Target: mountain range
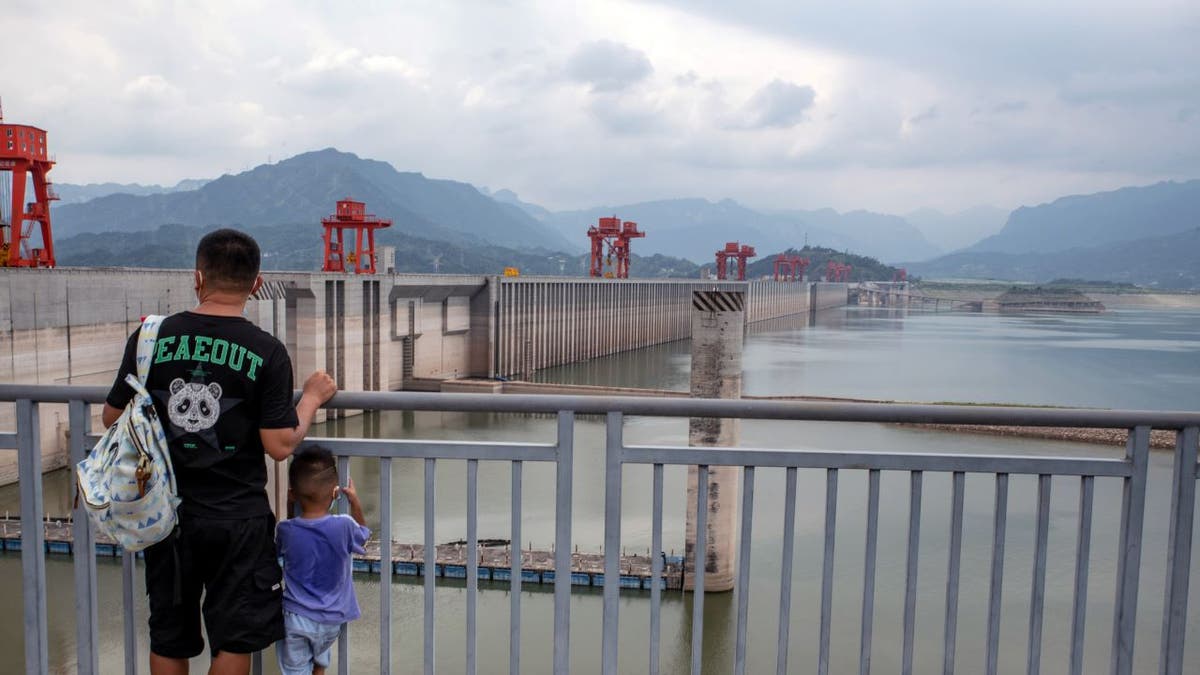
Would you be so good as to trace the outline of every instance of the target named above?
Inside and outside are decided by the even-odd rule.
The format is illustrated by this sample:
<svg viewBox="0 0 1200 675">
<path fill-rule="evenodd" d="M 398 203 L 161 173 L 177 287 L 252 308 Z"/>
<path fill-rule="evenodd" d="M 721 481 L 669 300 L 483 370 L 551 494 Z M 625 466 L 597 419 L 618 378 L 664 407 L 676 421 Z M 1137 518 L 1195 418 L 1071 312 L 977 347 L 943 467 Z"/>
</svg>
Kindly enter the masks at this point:
<svg viewBox="0 0 1200 675">
<path fill-rule="evenodd" d="M 919 229 L 929 241 L 944 251 L 951 252 L 964 248 L 1000 231 L 1003 227 L 1010 211 L 991 206 L 976 206 L 964 210 L 948 214 L 932 208 L 921 209 L 905 214 L 903 218 Z"/>
<path fill-rule="evenodd" d="M 700 263 L 713 259 L 716 250 L 729 241 L 748 243 L 763 251 L 797 248 L 808 243 L 857 252 L 887 260 L 924 259 L 937 255 L 942 250 L 927 241 L 920 231 L 898 216 L 859 211 L 839 213 L 831 209 L 766 212 L 755 210 L 730 199 L 714 202 L 700 198 L 662 200 L 568 211 L 552 212 L 536 205 L 521 201 L 514 193 L 493 195 L 521 208 L 572 240 L 582 241 L 588 226 L 595 224 L 600 217 L 613 216 L 638 223 L 647 236 L 634 244 L 639 251 L 681 257 Z"/>
<path fill-rule="evenodd" d="M 315 269 L 320 247 L 320 219 L 332 212 L 335 201 L 349 196 L 366 202 L 368 209 L 395 222 L 381 234 L 379 244 L 397 246 L 400 271 L 433 271 L 434 259 L 442 270 L 453 259 L 463 272 L 496 273 L 513 264 L 538 273 L 584 273 L 587 228 L 603 215 L 636 221 L 647 236 L 632 243 L 643 269 L 634 268 L 634 276 L 694 276 L 727 240 L 754 245 L 764 258 L 771 251 L 818 247 L 904 264 L 912 274 L 925 276 L 978 277 L 1038 281 L 1067 276 L 1185 288 L 1195 287 L 1200 249 L 1190 232 L 1200 226 L 1200 181 L 1168 183 L 1063 198 L 1050 203 L 1017 209 L 1001 224 L 1001 210 L 984 206 L 948 215 L 926 209 L 900 216 L 857 210 L 838 212 L 831 209 L 772 211 L 756 210 L 732 200 L 672 199 L 558 212 L 521 199 L 510 190 L 491 191 L 456 181 L 430 178 L 330 148 L 210 180 L 184 181 L 172 187 L 108 184 L 55 187 L 67 197 L 53 207 L 60 264 L 143 265 L 177 259 L 176 251 L 151 252 L 146 246 L 185 248 L 177 235 L 199 233 L 221 226 L 235 226 L 274 237 L 268 268 Z"/>
<path fill-rule="evenodd" d="M 567 251 L 572 245 L 560 235 L 516 207 L 494 201 L 467 183 L 427 178 L 420 173 L 399 172 L 389 164 L 330 149 L 301 154 L 274 164 L 266 164 L 236 175 L 224 175 L 194 190 L 144 195 L 112 194 L 83 203 L 58 205 L 53 212 L 55 232 L 64 237 L 86 232 L 126 232 L 152 230 L 164 224 L 242 226 L 287 224 L 319 231 L 319 220 L 332 212 L 336 201 L 350 196 L 366 203 L 368 210 L 393 220 L 393 229 L 425 238 L 463 243 L 484 242 L 510 247 L 528 246 Z"/>
<path fill-rule="evenodd" d="M 54 183 L 54 189 L 59 198 L 58 206 L 81 203 L 113 194 L 127 194 L 141 196 L 146 195 L 195 190 L 210 181 L 202 179 L 185 179 L 172 186 L 112 183 L 114 182 L 81 184 L 59 183 Z"/>
<path fill-rule="evenodd" d="M 1200 227 L 1168 235 L 1041 253 L 1013 253 L 982 251 L 963 251 L 931 261 L 909 265 L 908 271 L 925 277 L 998 279 L 1044 283 L 1054 279 L 1067 278 L 1125 283 L 1175 290 L 1200 289 Z"/>
<path fill-rule="evenodd" d="M 906 265 L 912 274 L 929 277 L 982 278 L 1041 282 L 1064 277 L 1131 283 L 1174 289 L 1200 288 L 1200 179 L 1181 183 L 1169 182 L 1093 194 L 1064 197 L 1046 204 L 1013 210 L 1000 232 L 958 252 L 942 257 Z"/>
<path fill-rule="evenodd" d="M 1001 231 L 970 246 L 966 250 L 1012 253 L 1043 253 L 1169 235 L 1200 226 L 1200 179 L 1184 182 L 1164 182 L 1142 187 L 1130 187 L 1095 194 L 1067 196 L 1046 204 L 1013 210 Z"/>
</svg>

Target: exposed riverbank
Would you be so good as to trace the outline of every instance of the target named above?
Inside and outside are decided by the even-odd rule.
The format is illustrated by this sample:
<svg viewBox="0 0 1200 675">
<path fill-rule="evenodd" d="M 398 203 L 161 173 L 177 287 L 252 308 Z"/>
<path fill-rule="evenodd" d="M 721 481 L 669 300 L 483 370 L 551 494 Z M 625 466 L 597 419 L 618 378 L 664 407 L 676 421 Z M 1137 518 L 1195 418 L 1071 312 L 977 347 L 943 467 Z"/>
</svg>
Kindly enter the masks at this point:
<svg viewBox="0 0 1200 675">
<path fill-rule="evenodd" d="M 529 382 L 461 379 L 442 382 L 442 391 L 465 393 L 543 394 L 611 396 L 648 396 L 678 398 L 690 396 L 687 392 L 663 389 Z M 1124 446 L 1127 439 L 1127 431 L 1120 429 L 1054 427 L 1033 427 L 985 425 L 904 424 L 902 426 L 950 432 L 1054 440 L 1103 445 Z M 806 396 L 763 396 L 743 395 L 744 400 L 783 400 L 817 402 L 870 403 L 885 404 L 918 403 L 888 400 Z M 1176 441 L 1174 431 L 1153 430 L 1150 439 L 1151 447 L 1158 449 L 1174 449 Z M 953 402 L 938 402 L 930 405 L 965 405 Z"/>
</svg>

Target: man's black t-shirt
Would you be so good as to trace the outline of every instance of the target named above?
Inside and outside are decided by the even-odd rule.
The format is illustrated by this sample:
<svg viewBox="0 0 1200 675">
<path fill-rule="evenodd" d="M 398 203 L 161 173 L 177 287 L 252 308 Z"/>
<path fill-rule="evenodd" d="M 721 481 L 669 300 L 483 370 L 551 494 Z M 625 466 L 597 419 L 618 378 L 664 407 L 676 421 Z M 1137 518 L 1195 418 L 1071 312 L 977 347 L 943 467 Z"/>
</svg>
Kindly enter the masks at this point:
<svg viewBox="0 0 1200 675">
<path fill-rule="evenodd" d="M 187 311 L 167 317 L 161 324 L 148 375 L 147 386 L 167 436 L 178 485 L 181 514 L 210 518 L 246 518 L 270 514 L 265 488 L 267 478 L 260 429 L 295 428 L 299 423 L 293 404 L 293 380 L 290 360 L 282 343 L 244 318 L 206 315 Z M 115 408 L 123 409 L 133 397 L 133 391 L 124 381 L 126 373 L 135 373 L 137 330 L 128 341 L 119 372 L 106 401 Z"/>
</svg>

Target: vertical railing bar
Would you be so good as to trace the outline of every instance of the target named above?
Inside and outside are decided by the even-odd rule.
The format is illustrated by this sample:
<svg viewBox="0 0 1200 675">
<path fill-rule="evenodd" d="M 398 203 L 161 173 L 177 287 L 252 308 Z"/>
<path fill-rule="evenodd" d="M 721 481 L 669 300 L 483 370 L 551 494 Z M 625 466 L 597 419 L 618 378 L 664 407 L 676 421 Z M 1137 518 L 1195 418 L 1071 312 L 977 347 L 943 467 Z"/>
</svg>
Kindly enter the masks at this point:
<svg viewBox="0 0 1200 675">
<path fill-rule="evenodd" d="M 426 459 L 424 465 L 424 512 L 423 613 L 423 662 L 425 675 L 435 675 L 435 589 L 436 567 L 435 512 L 435 481 L 436 459 Z"/>
<path fill-rule="evenodd" d="M 510 555 L 510 618 L 509 669 L 510 675 L 520 675 L 521 614 L 521 594 L 523 565 L 521 541 L 522 482 L 523 464 L 521 460 L 511 462 L 511 532 Z"/>
<path fill-rule="evenodd" d="M 859 674 L 866 675 L 870 674 L 870 667 L 872 644 L 874 601 L 875 574 L 877 543 L 880 479 L 880 470 L 873 469 L 868 472 L 868 498 L 866 532 L 864 555 L 864 579 L 863 586 Z"/>
<path fill-rule="evenodd" d="M 902 673 L 908 675 L 912 674 L 914 636 L 915 630 L 915 610 L 916 606 L 922 493 L 922 471 L 912 471 L 910 475 L 910 511 L 909 515 L 903 626 Z"/>
<path fill-rule="evenodd" d="M 1192 537 L 1196 496 L 1197 443 L 1200 430 L 1196 427 L 1188 427 L 1177 432 L 1173 472 L 1168 553 L 1160 658 L 1160 671 L 1166 675 L 1180 675 L 1183 671 L 1183 659 L 1187 625 L 1187 610 L 1192 548 Z"/>
<path fill-rule="evenodd" d="M 138 670 L 137 642 L 134 610 L 135 554 L 128 551 L 122 551 L 122 588 L 123 610 L 124 650 L 124 668 L 126 675 L 136 675 Z"/>
<path fill-rule="evenodd" d="M 1123 481 L 1123 494 L 1114 614 L 1112 650 L 1112 674 L 1117 675 L 1128 675 L 1132 672 L 1143 527 L 1150 427 L 1138 426 L 1130 431 L 1127 441 L 1126 460 L 1131 464 L 1131 473 Z"/>
<path fill-rule="evenodd" d="M 997 672 L 1003 574 L 1008 488 L 1008 473 L 997 473 L 996 477 L 994 526 L 987 628 L 986 671 L 987 675 L 993 675 Z"/>
<path fill-rule="evenodd" d="M 337 642 L 338 652 L 338 675 L 349 675 L 349 640 L 348 623 L 343 623 L 340 629 Z M 338 476 L 343 484 L 349 479 L 349 456 L 338 456 L 337 461 Z M 349 512 L 348 504 L 345 499 L 340 499 L 337 511 L 344 514 Z"/>
<path fill-rule="evenodd" d="M 833 586 L 834 534 L 838 521 L 838 470 L 834 468 L 826 468 L 826 524 L 824 524 L 824 557 L 821 566 L 821 637 L 820 644 L 817 648 L 817 675 L 829 675 L 829 630 L 833 620 Z M 794 468 L 789 468 L 792 475 L 788 484 L 793 505 L 796 498 L 796 479 L 794 479 Z M 784 518 L 797 519 L 793 508 L 785 507 Z M 784 674 L 786 669 L 776 668 L 778 675 Z M 791 548 L 783 550 L 785 555 L 791 555 Z M 788 569 L 787 577 L 791 579 L 791 569 Z M 791 533 L 792 527 L 787 525 L 787 531 Z"/>
<path fill-rule="evenodd" d="M 1027 670 L 1030 675 L 1040 674 L 1046 568 L 1051 492 L 1051 476 L 1047 474 L 1039 474 L 1037 521 L 1035 539 L 1035 551 L 1030 599 L 1030 611 Z"/>
<path fill-rule="evenodd" d="M 252 675 L 262 675 L 263 671 L 263 658 L 262 651 L 258 651 L 251 654 L 251 671 Z"/>
<path fill-rule="evenodd" d="M 797 475 L 797 467 L 786 467 L 783 538 L 780 591 L 780 604 L 777 643 L 777 675 L 785 675 L 787 670 L 790 617 L 791 593 L 795 522 Z M 836 487 L 836 474 L 834 474 L 834 484 Z"/>
<path fill-rule="evenodd" d="M 618 638 L 620 571 L 620 551 L 621 529 L 620 525 L 622 492 L 621 488 L 623 437 L 623 417 L 621 412 L 609 412 L 606 416 L 604 565 L 602 636 L 602 656 L 601 671 L 606 675 L 616 675 L 618 671 Z"/>
<path fill-rule="evenodd" d="M 555 534 L 554 636 L 553 659 L 553 671 L 555 675 L 564 675 L 569 672 L 570 664 L 569 644 L 570 624 L 571 558 L 573 474 L 573 439 L 574 413 L 570 411 L 559 411 L 557 420 L 556 505 Z"/>
<path fill-rule="evenodd" d="M 478 497 L 478 459 L 468 459 L 467 464 L 467 563 L 466 626 L 466 675 L 475 675 L 477 666 L 477 606 L 478 584 L 478 535 L 477 531 Z"/>
<path fill-rule="evenodd" d="M 392 634 L 391 590 L 393 573 L 392 554 L 392 474 L 390 457 L 382 457 L 380 461 L 380 528 L 379 532 L 380 544 L 380 674 L 390 673 L 391 658 L 390 653 Z"/>
<path fill-rule="evenodd" d="M 958 600 L 965 488 L 965 472 L 954 472 L 952 478 L 951 518 L 946 591 L 946 601 L 944 623 L 944 642 L 943 675 L 952 675 L 954 670 L 956 643 Z"/>
<path fill-rule="evenodd" d="M 737 624 L 735 644 L 735 660 L 734 669 L 735 675 L 744 675 L 747 649 L 747 623 L 750 588 L 750 565 L 754 485 L 754 476 L 755 470 L 753 466 L 746 466 L 743 471 L 743 479 L 741 515 L 740 547 L 738 560 L 737 603 Z"/>
<path fill-rule="evenodd" d="M 1081 476 L 1079 522 L 1075 571 L 1069 672 L 1073 675 L 1083 675 L 1083 649 L 1084 645 L 1087 598 L 1094 487 L 1095 476 Z"/>
<path fill-rule="evenodd" d="M 72 530 L 74 553 L 75 604 L 76 612 L 77 662 L 79 675 L 96 675 L 99 671 L 98 652 L 99 654 L 97 583 L 96 558 L 94 552 L 94 535 L 92 523 L 82 500 L 78 500 L 73 510 Z M 82 401 L 74 399 L 69 405 L 70 443 L 70 462 L 73 467 L 85 458 L 90 449 L 86 444 L 86 437 L 90 432 L 91 422 L 89 405 Z"/>
<path fill-rule="evenodd" d="M 45 673 L 48 668 L 48 629 L 46 599 L 46 584 L 43 509 L 42 457 L 40 441 L 39 412 L 37 403 L 28 399 L 17 400 L 15 405 L 17 437 L 20 507 L 22 524 L 21 528 L 24 642 L 25 671 L 32 674 Z M 133 604 L 126 604 L 126 609 L 131 612 Z"/>
<path fill-rule="evenodd" d="M 708 465 L 699 465 L 698 470 L 696 506 L 696 541 L 693 550 L 693 590 L 691 652 L 691 675 L 700 675 L 703 661 L 703 631 L 704 593 L 707 553 L 707 521 L 708 511 L 709 469 Z"/>
<path fill-rule="evenodd" d="M 660 667 L 660 656 L 659 652 L 661 592 L 663 569 L 662 527 L 663 507 L 663 480 L 664 468 L 662 464 L 654 464 L 652 484 L 652 569 L 650 619 L 649 671 L 650 675 L 659 675 Z"/>
</svg>

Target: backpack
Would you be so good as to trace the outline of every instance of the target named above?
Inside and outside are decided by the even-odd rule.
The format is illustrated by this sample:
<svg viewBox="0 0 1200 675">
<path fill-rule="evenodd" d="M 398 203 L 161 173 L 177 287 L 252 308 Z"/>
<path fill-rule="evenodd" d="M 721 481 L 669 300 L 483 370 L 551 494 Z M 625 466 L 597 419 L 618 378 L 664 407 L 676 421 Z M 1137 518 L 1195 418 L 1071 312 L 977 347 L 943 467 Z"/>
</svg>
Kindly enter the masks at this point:
<svg viewBox="0 0 1200 675">
<path fill-rule="evenodd" d="M 151 315 L 144 318 L 138 337 L 136 357 L 137 376 L 127 374 L 125 382 L 136 392 L 116 422 L 109 427 L 88 455 L 76 467 L 78 491 L 84 502 L 87 512 L 99 531 L 106 534 L 128 551 L 140 551 L 171 536 L 177 524 L 176 508 L 180 502 L 166 436 L 150 395 L 145 387 L 154 347 L 163 316 Z"/>
</svg>

